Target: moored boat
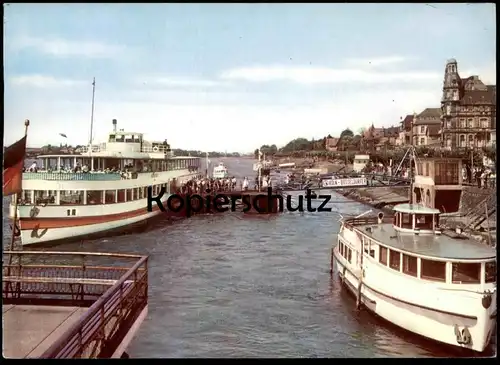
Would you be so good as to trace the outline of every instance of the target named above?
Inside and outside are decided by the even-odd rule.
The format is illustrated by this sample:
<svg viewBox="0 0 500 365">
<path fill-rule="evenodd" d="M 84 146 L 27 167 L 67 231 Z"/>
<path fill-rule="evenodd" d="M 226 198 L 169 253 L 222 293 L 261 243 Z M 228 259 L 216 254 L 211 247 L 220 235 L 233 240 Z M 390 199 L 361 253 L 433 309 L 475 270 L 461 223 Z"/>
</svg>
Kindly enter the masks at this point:
<svg viewBox="0 0 500 365">
<path fill-rule="evenodd" d="M 117 130 L 117 121 L 113 120 L 114 129 L 108 136 L 107 142 L 94 146 L 81 148 L 79 154 L 69 155 L 42 155 L 37 158 L 42 161 L 42 166 L 34 171 L 23 173 L 22 193 L 18 194 L 17 219 L 22 245 L 28 245 L 79 237 L 122 228 L 153 217 L 161 213 L 160 209 L 154 203 L 152 212 L 147 212 L 147 188 L 151 187 L 153 196 L 158 196 L 163 188 L 165 192 L 161 199 L 164 204 L 177 187 L 200 174 L 201 160 L 196 157 L 174 157 L 167 141 L 146 141 L 141 133 Z M 14 216 L 15 202 L 11 202 L 10 215 Z"/>
<path fill-rule="evenodd" d="M 442 343 L 481 352 L 487 348 L 495 331 L 497 311 L 496 260 L 496 250 L 490 246 L 478 242 L 460 232 L 442 230 L 439 225 L 441 211 L 437 207 L 450 210 L 458 202 L 447 202 L 457 195 L 450 195 L 460 184 L 459 174 L 452 175 L 450 171 L 460 171 L 460 161 L 436 160 L 416 163 L 417 175 L 415 186 L 411 177 L 410 203 L 393 206 L 394 216 L 387 219 L 382 212 L 376 217 L 356 217 L 343 220 L 331 258 L 332 268 L 335 261 L 342 283 L 356 296 L 358 307 L 363 306 L 388 321 L 411 332 Z"/>
<path fill-rule="evenodd" d="M 218 165 L 214 167 L 212 177 L 215 179 L 225 179 L 229 177 L 228 169 L 227 168 L 222 161 L 221 163 L 220 161 L 219 165 Z"/>
<path fill-rule="evenodd" d="M 380 212 L 378 218 L 351 218 L 343 221 L 332 255 L 343 283 L 358 298 L 358 304 L 362 305 L 388 321 L 416 334 L 441 342 L 481 352 L 488 346 L 496 324 L 497 299 L 496 284 L 496 251 L 490 247 L 459 235 L 445 234 L 439 230 L 439 210 L 428 208 L 415 204 L 401 204 L 394 207 L 395 217 L 387 221 Z"/>
</svg>

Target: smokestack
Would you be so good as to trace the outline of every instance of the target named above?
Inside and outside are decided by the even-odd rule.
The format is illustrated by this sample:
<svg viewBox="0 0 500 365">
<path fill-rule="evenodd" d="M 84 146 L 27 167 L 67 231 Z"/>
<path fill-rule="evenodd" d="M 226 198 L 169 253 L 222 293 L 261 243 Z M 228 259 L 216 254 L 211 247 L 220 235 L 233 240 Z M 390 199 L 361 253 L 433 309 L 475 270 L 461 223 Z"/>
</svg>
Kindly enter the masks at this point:
<svg viewBox="0 0 500 365">
<path fill-rule="evenodd" d="M 113 132 L 116 132 L 117 130 L 117 120 L 115 119 L 112 120 L 113 128 Z"/>
</svg>

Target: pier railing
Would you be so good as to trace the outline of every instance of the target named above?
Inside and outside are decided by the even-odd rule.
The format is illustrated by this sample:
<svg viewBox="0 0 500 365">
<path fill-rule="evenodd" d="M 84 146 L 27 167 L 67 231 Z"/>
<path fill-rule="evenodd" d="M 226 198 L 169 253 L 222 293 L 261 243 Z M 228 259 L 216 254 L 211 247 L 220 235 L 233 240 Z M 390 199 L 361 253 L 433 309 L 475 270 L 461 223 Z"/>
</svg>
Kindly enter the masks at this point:
<svg viewBox="0 0 500 365">
<path fill-rule="evenodd" d="M 137 255 L 102 253 L 74 252 L 6 251 L 3 258 L 3 304 L 55 305 L 89 307 L 79 320 L 55 342 L 41 357 L 46 358 L 104 358 L 111 357 L 148 303 L 148 282 L 147 257 Z"/>
</svg>

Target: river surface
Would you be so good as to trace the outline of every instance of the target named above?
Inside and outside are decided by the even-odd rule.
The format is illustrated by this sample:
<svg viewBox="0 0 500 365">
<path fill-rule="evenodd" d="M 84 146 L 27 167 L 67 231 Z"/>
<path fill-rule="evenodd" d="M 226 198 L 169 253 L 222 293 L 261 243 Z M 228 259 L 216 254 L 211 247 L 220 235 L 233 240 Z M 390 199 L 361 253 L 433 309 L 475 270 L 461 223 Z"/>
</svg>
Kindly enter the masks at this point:
<svg viewBox="0 0 500 365">
<path fill-rule="evenodd" d="M 332 279 L 329 272 L 329 251 L 339 228 L 339 214 L 353 215 L 368 211 L 369 207 L 348 200 L 334 193 L 331 213 L 284 213 L 270 218 L 241 216 L 238 212 L 213 215 L 197 216 L 184 220 L 172 222 L 161 218 L 150 223 L 147 231 L 95 240 L 59 245 L 56 250 L 137 253 L 149 255 L 149 314 L 127 352 L 132 358 L 161 357 L 443 357 L 472 356 L 468 353 L 426 340 L 395 327 L 367 312 L 355 310 L 355 300 L 342 289 L 336 275 Z M 253 159 L 222 159 L 228 166 L 230 173 L 238 177 L 253 176 L 252 167 Z M 10 229 L 4 227 L 4 243 L 9 241 Z"/>
</svg>

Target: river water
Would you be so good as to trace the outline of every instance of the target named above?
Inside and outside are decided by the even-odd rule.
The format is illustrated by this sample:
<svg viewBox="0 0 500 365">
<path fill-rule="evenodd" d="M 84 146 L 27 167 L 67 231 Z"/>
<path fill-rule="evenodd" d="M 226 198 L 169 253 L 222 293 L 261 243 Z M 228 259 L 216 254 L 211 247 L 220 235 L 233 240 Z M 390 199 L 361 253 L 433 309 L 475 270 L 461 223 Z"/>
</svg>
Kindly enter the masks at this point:
<svg viewBox="0 0 500 365">
<path fill-rule="evenodd" d="M 128 350 L 131 357 L 393 357 L 451 357 L 472 355 L 418 337 L 395 327 L 367 312 L 355 310 L 355 300 L 342 289 L 336 275 L 332 279 L 329 273 L 329 251 L 339 227 L 339 213 L 353 216 L 371 208 L 334 194 L 331 213 L 284 213 L 270 218 L 242 216 L 240 212 L 200 216 L 173 222 L 160 218 L 151 223 L 146 231 L 89 241 L 59 245 L 56 250 L 137 253 L 149 255 L 149 315 Z M 253 160 L 241 159 L 224 159 L 231 173 L 238 177 L 253 176 L 252 168 Z M 4 239 L 10 234 L 10 229 L 4 227 Z"/>
</svg>

